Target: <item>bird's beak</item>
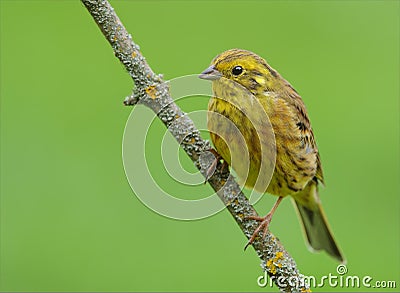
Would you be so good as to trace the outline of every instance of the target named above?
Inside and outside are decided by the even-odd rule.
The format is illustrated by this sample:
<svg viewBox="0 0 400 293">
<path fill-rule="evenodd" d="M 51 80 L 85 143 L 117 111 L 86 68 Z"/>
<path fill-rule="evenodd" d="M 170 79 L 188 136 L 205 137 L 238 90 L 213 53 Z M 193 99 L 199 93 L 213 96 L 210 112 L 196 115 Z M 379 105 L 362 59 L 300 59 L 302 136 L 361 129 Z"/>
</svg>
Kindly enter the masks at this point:
<svg viewBox="0 0 400 293">
<path fill-rule="evenodd" d="M 199 73 L 199 78 L 207 80 L 216 80 L 223 76 L 222 75 L 214 66 L 215 65 L 212 65 L 206 69 L 200 74 Z"/>
</svg>

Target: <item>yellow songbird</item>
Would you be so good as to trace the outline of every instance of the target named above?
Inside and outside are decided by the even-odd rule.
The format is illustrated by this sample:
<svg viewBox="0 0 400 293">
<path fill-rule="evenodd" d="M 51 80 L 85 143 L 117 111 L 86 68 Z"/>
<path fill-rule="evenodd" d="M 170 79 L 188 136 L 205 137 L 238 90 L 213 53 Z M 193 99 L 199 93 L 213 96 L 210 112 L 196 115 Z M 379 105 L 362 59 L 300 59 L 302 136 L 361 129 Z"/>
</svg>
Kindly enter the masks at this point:
<svg viewBox="0 0 400 293">
<path fill-rule="evenodd" d="M 208 127 L 213 144 L 226 163 L 233 168 L 244 185 L 251 188 L 278 196 L 278 199 L 271 211 L 264 217 L 250 217 L 261 222 L 246 246 L 251 244 L 262 229 L 266 233 L 273 214 L 283 197 L 290 195 L 296 203 L 309 245 L 316 251 L 323 250 L 341 262 L 345 260 L 332 235 L 318 195 L 318 184 L 324 180 L 319 154 L 305 106 L 300 96 L 288 82 L 262 58 L 248 50 L 232 49 L 222 53 L 213 59 L 211 66 L 201 73 L 199 77 L 203 79 L 212 80 L 213 96 L 209 103 Z"/>
</svg>

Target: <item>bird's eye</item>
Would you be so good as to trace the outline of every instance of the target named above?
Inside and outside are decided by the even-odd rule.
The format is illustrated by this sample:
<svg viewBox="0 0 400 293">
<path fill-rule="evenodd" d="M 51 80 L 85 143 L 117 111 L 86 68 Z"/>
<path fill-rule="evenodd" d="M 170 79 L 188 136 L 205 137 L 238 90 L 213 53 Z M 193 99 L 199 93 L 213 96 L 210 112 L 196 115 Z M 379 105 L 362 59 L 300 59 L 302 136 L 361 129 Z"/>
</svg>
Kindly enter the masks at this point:
<svg viewBox="0 0 400 293">
<path fill-rule="evenodd" d="M 239 75 L 243 72 L 243 68 L 240 66 L 235 66 L 232 70 L 232 74 L 237 76 Z"/>
</svg>

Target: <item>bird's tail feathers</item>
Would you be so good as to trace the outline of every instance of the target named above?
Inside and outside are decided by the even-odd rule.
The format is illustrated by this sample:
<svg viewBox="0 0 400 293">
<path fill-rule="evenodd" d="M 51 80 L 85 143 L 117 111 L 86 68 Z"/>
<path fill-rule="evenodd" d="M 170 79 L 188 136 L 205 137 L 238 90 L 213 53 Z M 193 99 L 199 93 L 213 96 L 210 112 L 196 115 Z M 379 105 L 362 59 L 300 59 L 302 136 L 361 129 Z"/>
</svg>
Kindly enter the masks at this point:
<svg viewBox="0 0 400 293">
<path fill-rule="evenodd" d="M 303 192 L 307 192 L 309 194 L 302 194 L 299 196 L 294 198 L 295 205 L 297 208 L 299 216 L 303 225 L 306 238 L 311 250 L 317 251 L 324 250 L 330 255 L 342 263 L 345 263 L 346 261 L 335 240 L 328 224 L 327 219 L 319 199 L 316 183 L 306 187 Z"/>
</svg>

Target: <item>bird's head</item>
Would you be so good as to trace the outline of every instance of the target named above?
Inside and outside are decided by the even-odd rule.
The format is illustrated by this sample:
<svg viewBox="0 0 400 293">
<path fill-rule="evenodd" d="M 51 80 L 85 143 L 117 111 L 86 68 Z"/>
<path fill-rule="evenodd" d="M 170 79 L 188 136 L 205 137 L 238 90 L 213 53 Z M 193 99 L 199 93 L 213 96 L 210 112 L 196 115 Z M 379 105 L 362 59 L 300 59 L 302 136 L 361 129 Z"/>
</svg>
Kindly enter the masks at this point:
<svg viewBox="0 0 400 293">
<path fill-rule="evenodd" d="M 269 90 L 274 86 L 274 80 L 279 79 L 278 73 L 268 65 L 264 59 L 252 52 L 240 49 L 231 49 L 220 54 L 213 59 L 211 65 L 199 75 L 200 78 L 215 81 L 221 80 L 219 78 L 224 78 L 235 81 L 254 93 L 255 92 Z"/>
</svg>

